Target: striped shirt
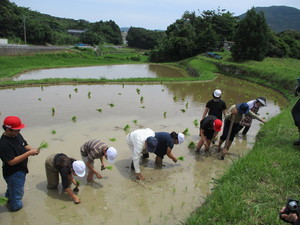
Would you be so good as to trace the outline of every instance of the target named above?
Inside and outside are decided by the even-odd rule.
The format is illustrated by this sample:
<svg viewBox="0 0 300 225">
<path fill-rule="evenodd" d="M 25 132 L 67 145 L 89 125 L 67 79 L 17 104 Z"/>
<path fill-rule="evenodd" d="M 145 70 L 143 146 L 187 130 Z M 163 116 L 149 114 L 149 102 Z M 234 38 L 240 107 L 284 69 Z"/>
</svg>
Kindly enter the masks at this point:
<svg viewBox="0 0 300 225">
<path fill-rule="evenodd" d="M 81 155 L 88 158 L 88 161 L 92 162 L 96 159 L 101 159 L 104 155 L 104 149 L 105 151 L 108 147 L 109 146 L 100 140 L 94 139 L 92 139 L 88 141 L 83 145 L 80 147 Z"/>
</svg>

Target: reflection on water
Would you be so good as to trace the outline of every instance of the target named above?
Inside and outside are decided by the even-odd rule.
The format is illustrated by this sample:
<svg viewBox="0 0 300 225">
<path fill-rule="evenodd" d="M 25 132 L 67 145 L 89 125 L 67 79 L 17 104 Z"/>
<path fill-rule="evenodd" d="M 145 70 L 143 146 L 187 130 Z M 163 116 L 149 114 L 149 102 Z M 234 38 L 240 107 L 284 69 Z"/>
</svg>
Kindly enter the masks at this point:
<svg viewBox="0 0 300 225">
<path fill-rule="evenodd" d="M 44 221 L 48 224 L 105 224 L 109 225 L 122 224 L 179 224 L 204 202 L 205 197 L 211 193 L 212 185 L 212 178 L 218 178 L 232 162 L 247 153 L 248 149 L 253 145 L 254 139 L 260 125 L 255 119 L 245 139 L 241 137 L 236 138 L 230 150 L 234 155 L 227 156 L 223 162 L 214 156 L 206 157 L 199 155 L 195 155 L 194 150 L 188 149 L 188 144 L 199 140 L 199 128 L 194 126 L 194 119 L 199 120 L 203 112 L 206 102 L 211 99 L 213 90 L 219 87 L 224 93 L 223 98 L 229 108 L 230 104 L 244 102 L 263 95 L 267 98 L 268 106 L 261 109 L 260 114 L 268 119 L 280 112 L 280 106 L 284 106 L 286 102 L 278 93 L 257 85 L 223 76 L 219 76 L 214 82 L 182 83 L 169 83 L 146 85 L 73 85 L 38 87 L 31 87 L 0 90 L 1 96 L 1 119 L 9 115 L 18 115 L 27 126 L 22 133 L 31 146 L 38 146 L 43 139 L 48 142 L 49 148 L 42 151 L 38 156 L 30 158 L 24 198 L 24 208 L 17 213 L 8 213 L 5 207 L 0 207 L 1 219 L 1 224 L 17 225 L 22 224 L 39 224 Z M 106 170 L 99 172 L 104 178 L 87 185 L 85 178 L 75 178 L 81 182 L 80 190 L 78 194 L 82 202 L 78 205 L 73 204 L 67 195 L 61 192 L 61 188 L 57 191 L 47 191 L 46 186 L 46 178 L 44 170 L 44 161 L 49 154 L 63 152 L 72 157 L 80 159 L 79 147 L 86 141 L 93 138 L 101 139 L 118 150 L 118 156 L 112 170 Z M 130 152 L 125 140 L 127 132 L 123 128 L 128 125 L 133 130 L 143 127 L 149 127 L 155 131 L 178 132 L 188 129 L 189 134 L 183 144 L 175 146 L 173 150 L 175 157 L 184 156 L 184 161 L 174 164 L 167 156 L 164 160 L 165 166 L 161 169 L 155 168 L 154 163 L 155 156 L 151 153 L 149 160 L 142 161 L 141 169 L 146 180 L 138 183 L 130 167 Z M 3 180 L 0 184 L 0 195 L 4 196 L 5 184 Z M 94 166 L 100 171 L 100 163 L 98 159 Z M 71 121 L 75 115 L 76 122 Z"/>
<path fill-rule="evenodd" d="M 28 80 L 33 80 L 51 78 L 76 78 L 85 79 L 89 78 L 100 79 L 135 78 L 145 78 L 168 77 L 183 77 L 184 75 L 179 70 L 169 67 L 161 65 L 151 64 L 128 64 L 124 65 L 107 65 L 99 66 L 83 67 L 61 68 L 49 69 L 35 70 L 24 73 L 14 78 L 15 81 Z"/>
</svg>

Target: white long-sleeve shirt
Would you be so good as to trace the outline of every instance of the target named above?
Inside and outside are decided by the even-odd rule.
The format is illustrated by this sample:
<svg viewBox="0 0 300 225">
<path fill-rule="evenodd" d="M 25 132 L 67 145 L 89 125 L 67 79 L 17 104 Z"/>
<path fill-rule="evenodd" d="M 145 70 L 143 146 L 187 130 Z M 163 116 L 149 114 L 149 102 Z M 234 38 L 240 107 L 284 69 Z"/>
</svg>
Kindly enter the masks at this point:
<svg viewBox="0 0 300 225">
<path fill-rule="evenodd" d="M 150 136 L 154 136 L 153 137 L 155 136 L 155 132 L 148 128 L 144 129 L 138 129 L 132 132 L 127 135 L 127 143 L 131 151 L 131 155 L 133 162 L 133 163 L 135 170 L 136 173 L 140 173 L 140 167 L 139 162 L 142 153 L 146 153 L 146 147 L 145 143 L 146 139 Z"/>
</svg>

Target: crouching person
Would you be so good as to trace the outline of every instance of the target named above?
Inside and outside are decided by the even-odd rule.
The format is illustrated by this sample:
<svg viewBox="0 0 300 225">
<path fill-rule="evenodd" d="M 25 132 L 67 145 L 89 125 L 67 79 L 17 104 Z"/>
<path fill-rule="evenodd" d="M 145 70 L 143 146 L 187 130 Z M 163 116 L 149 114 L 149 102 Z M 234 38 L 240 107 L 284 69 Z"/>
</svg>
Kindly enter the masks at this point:
<svg viewBox="0 0 300 225">
<path fill-rule="evenodd" d="M 67 192 L 72 199 L 75 204 L 79 204 L 80 200 L 78 196 L 74 194 L 73 190 L 70 187 L 71 183 L 75 184 L 76 186 L 76 182 L 73 176 L 85 177 L 85 171 L 86 167 L 83 161 L 78 161 L 75 159 L 71 158 L 66 155 L 62 153 L 57 154 L 50 155 L 47 159 L 46 158 L 45 165 L 47 180 L 47 188 L 50 189 L 56 189 L 58 185 L 59 181 L 59 174 L 60 174 L 62 182 L 63 190 Z"/>
<path fill-rule="evenodd" d="M 91 139 L 81 146 L 80 151 L 82 158 L 86 165 L 88 170 L 87 181 L 88 182 L 89 182 L 93 181 L 93 177 L 95 174 L 97 178 L 101 180 L 102 176 L 99 172 L 95 170 L 94 165 L 95 158 L 96 159 L 100 159 L 101 165 L 101 170 L 104 170 L 106 167 L 104 163 L 104 158 L 108 160 L 109 163 L 114 163 L 115 159 L 117 155 L 117 150 L 113 147 L 109 147 L 107 144 L 100 140 L 95 139 Z"/>
</svg>

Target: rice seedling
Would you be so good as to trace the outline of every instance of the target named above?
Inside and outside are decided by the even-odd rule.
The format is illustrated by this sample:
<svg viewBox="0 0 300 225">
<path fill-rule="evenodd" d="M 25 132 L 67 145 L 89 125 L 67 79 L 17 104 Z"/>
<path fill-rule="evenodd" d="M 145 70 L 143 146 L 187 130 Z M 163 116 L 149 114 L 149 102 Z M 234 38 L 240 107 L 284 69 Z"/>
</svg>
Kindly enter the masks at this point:
<svg viewBox="0 0 300 225">
<path fill-rule="evenodd" d="M 136 126 L 137 123 L 137 120 L 133 120 L 133 122 Z"/>
<path fill-rule="evenodd" d="M 7 203 L 8 199 L 4 197 L 0 197 L 0 206 L 3 206 Z"/>
<path fill-rule="evenodd" d="M 41 85 L 41 91 L 45 90 L 44 89 L 43 85 L 42 87 Z"/>
<path fill-rule="evenodd" d="M 108 140 L 112 141 L 116 141 L 116 138 L 111 138 Z"/>
<path fill-rule="evenodd" d="M 173 99 L 175 101 L 177 101 L 177 96 L 174 96 Z"/>
<path fill-rule="evenodd" d="M 118 95 L 122 95 L 122 93 L 118 93 Z"/>
<path fill-rule="evenodd" d="M 71 120 L 74 122 L 78 121 L 77 120 L 76 116 L 73 116 Z"/>
<path fill-rule="evenodd" d="M 181 156 L 177 158 L 177 160 L 184 161 L 184 157 L 182 156 Z"/>
<path fill-rule="evenodd" d="M 111 170 L 114 168 L 111 166 L 107 166 L 104 168 Z"/>
<path fill-rule="evenodd" d="M 148 220 L 148 223 L 151 223 L 152 217 L 150 216 Z"/>
<path fill-rule="evenodd" d="M 89 100 L 91 97 L 91 92 L 89 90 L 88 95 Z"/>
<path fill-rule="evenodd" d="M 187 136 L 189 135 L 189 129 L 187 127 L 182 133 Z"/>
<path fill-rule="evenodd" d="M 143 104 L 143 99 L 144 99 L 142 95 L 140 98 L 140 103 Z"/>
<path fill-rule="evenodd" d="M 167 111 L 166 113 L 165 111 L 163 115 L 164 117 L 165 119 L 166 117 Z"/>
<path fill-rule="evenodd" d="M 173 213 L 174 211 L 174 206 L 172 204 L 171 207 L 170 212 Z"/>
<path fill-rule="evenodd" d="M 76 88 L 74 90 L 76 94 L 78 92 L 78 88 Z"/>
<path fill-rule="evenodd" d="M 189 102 L 188 104 L 187 102 L 185 106 L 186 108 L 187 110 L 188 108 Z"/>
<path fill-rule="evenodd" d="M 128 131 L 130 128 L 131 127 L 127 124 L 123 129 L 124 131 Z"/>
<path fill-rule="evenodd" d="M 185 109 L 181 109 L 181 110 L 184 114 L 186 111 Z"/>
<path fill-rule="evenodd" d="M 181 204 L 181 208 L 183 208 L 185 204 L 185 202 L 182 202 Z"/>
<path fill-rule="evenodd" d="M 172 191 L 175 196 L 176 190 L 176 189 L 177 188 L 173 187 Z"/>
<path fill-rule="evenodd" d="M 56 134 L 56 132 L 57 131 L 53 130 L 52 129 L 51 134 Z"/>
<path fill-rule="evenodd" d="M 195 119 L 193 122 L 196 128 L 197 127 L 199 126 L 198 119 Z"/>
<path fill-rule="evenodd" d="M 98 112 L 102 112 L 102 110 L 103 109 L 100 108 L 96 109 Z"/>
<path fill-rule="evenodd" d="M 41 98 L 38 98 L 39 101 L 41 101 Z"/>
<path fill-rule="evenodd" d="M 70 94 L 68 96 L 71 100 L 71 94 Z"/>
<path fill-rule="evenodd" d="M 76 180 L 76 185 L 74 189 L 72 190 L 75 192 L 79 192 L 79 188 L 78 188 L 80 185 L 80 181 Z"/>
<path fill-rule="evenodd" d="M 108 104 L 111 108 L 115 106 L 113 103 L 109 103 L 111 104 Z"/>
<path fill-rule="evenodd" d="M 144 109 L 146 107 L 144 106 L 139 107 Z"/>
<path fill-rule="evenodd" d="M 187 193 L 188 189 L 187 185 L 186 187 L 185 185 L 185 193 Z"/>
<path fill-rule="evenodd" d="M 196 146 L 195 142 L 191 141 L 188 146 L 188 148 L 192 149 L 196 148 Z"/>
<path fill-rule="evenodd" d="M 52 108 L 52 116 L 54 116 L 55 112 L 55 110 L 53 106 Z"/>
<path fill-rule="evenodd" d="M 138 88 L 136 88 L 136 91 L 139 95 L 140 93 L 140 89 Z"/>
<path fill-rule="evenodd" d="M 39 146 L 38 149 L 39 150 L 41 150 L 49 147 L 48 143 L 44 141 L 42 141 Z"/>
</svg>

